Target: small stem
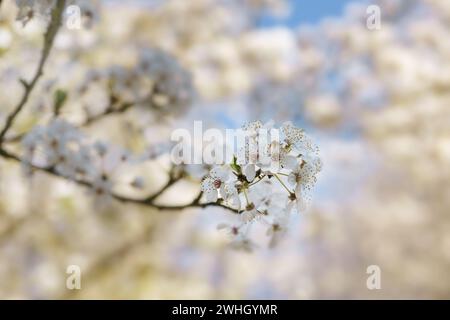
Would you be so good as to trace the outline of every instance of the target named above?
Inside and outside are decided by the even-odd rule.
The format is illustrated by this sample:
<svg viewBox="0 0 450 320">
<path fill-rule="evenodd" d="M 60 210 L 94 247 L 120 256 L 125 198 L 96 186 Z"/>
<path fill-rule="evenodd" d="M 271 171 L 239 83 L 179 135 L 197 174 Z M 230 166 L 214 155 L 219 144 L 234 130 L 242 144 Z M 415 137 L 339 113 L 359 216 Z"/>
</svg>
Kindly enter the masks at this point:
<svg viewBox="0 0 450 320">
<path fill-rule="evenodd" d="M 266 178 L 266 175 L 262 175 L 264 176 L 258 177 L 258 180 L 253 182 L 249 184 L 249 187 L 254 185 L 258 183 L 264 179 L 265 176 Z"/>
<path fill-rule="evenodd" d="M 88 126 L 97 121 L 108 115 L 124 113 L 136 104 L 136 102 L 126 102 L 122 104 L 117 108 L 113 108 L 115 107 L 111 104 L 101 113 L 100 114 L 88 117 L 80 126 Z"/>
<path fill-rule="evenodd" d="M 246 205 L 248 206 L 250 204 L 247 193 L 246 189 L 243 189 L 244 197 L 245 195 Z"/>
<path fill-rule="evenodd" d="M 282 173 L 279 172 L 278 175 L 280 175 L 288 177 L 289 175 L 290 174 Z"/>
<path fill-rule="evenodd" d="M 294 193 L 290 190 L 289 189 L 285 184 L 280 178 L 277 174 L 274 174 L 274 175 L 276 178 L 281 184 L 288 192 L 290 194 Z"/>
</svg>

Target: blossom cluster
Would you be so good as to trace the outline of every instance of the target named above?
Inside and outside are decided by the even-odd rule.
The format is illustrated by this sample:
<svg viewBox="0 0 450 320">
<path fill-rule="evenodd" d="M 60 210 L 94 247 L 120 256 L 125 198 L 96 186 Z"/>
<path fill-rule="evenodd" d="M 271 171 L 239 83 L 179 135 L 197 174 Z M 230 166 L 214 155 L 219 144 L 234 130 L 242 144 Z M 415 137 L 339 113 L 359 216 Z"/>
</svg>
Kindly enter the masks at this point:
<svg viewBox="0 0 450 320">
<path fill-rule="evenodd" d="M 81 131 L 64 120 L 54 119 L 46 126 L 35 126 L 25 137 L 22 141 L 24 150 L 23 165 L 29 174 L 34 167 L 46 168 L 69 180 L 86 182 L 90 185 L 97 202 L 106 203 L 110 198 L 115 184 L 119 182 L 118 174 L 122 165 L 137 163 L 141 159 L 132 155 L 127 151 L 99 141 L 91 142 Z M 141 177 L 137 177 L 129 184 L 138 189 L 142 188 L 144 183 Z"/>
<path fill-rule="evenodd" d="M 38 16 L 42 16 L 46 17 L 50 16 L 51 11 L 54 6 L 56 2 L 55 0 L 16 0 L 16 4 L 19 10 L 16 19 L 21 22 L 25 24 L 34 17 Z"/>
<path fill-rule="evenodd" d="M 94 69 L 89 71 L 86 75 L 82 85 L 79 89 L 79 93 L 81 96 L 89 94 L 89 90 L 98 90 L 98 85 L 107 91 L 112 103 L 132 103 L 144 106 L 150 106 L 154 112 L 161 114 L 177 114 L 189 107 L 195 97 L 195 92 L 190 74 L 180 65 L 176 59 L 169 54 L 157 49 L 150 49 L 146 48 L 141 50 L 136 65 L 130 68 L 128 67 L 115 65 L 104 69 Z"/>
<path fill-rule="evenodd" d="M 290 216 L 294 212 L 300 213 L 304 211 L 310 196 L 310 192 L 316 181 L 316 175 L 321 170 L 322 166 L 317 147 L 306 134 L 303 130 L 289 122 L 282 124 L 278 141 L 274 140 L 261 149 L 258 145 L 262 142 L 266 143 L 261 134 L 273 128 L 273 123 L 262 124 L 259 120 L 244 125 L 242 129 L 247 132 L 249 138 L 243 147 L 243 156 L 235 156 L 232 163 L 213 167 L 203 180 L 201 186 L 207 202 L 220 203 L 234 208 L 240 215 L 240 223 L 236 225 L 221 224 L 218 228 L 227 230 L 233 237 L 232 244 L 249 250 L 254 245 L 248 238 L 250 226 L 255 222 L 259 221 L 268 226 L 267 233 L 271 238 L 270 244 L 274 245 L 285 232 L 288 225 Z M 280 165 L 275 167 L 260 161 L 263 152 L 272 159 L 277 158 Z"/>
<path fill-rule="evenodd" d="M 18 11 L 16 19 L 21 22 L 25 25 L 32 19 L 36 17 L 44 19 L 49 19 L 52 10 L 56 4 L 56 0 L 16 0 L 16 4 L 18 8 Z M 79 9 L 80 17 L 85 25 L 88 26 L 92 24 L 92 22 L 96 20 L 98 15 L 96 1 L 86 0 L 68 0 L 65 5 L 67 7 L 76 5 Z"/>
</svg>

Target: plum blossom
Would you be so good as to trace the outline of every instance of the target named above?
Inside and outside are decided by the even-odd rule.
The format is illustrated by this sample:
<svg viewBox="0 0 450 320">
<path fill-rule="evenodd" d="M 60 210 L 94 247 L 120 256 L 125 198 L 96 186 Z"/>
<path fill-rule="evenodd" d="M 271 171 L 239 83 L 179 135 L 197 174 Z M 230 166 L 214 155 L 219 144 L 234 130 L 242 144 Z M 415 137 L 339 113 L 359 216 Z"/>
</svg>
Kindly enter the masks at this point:
<svg viewBox="0 0 450 320">
<path fill-rule="evenodd" d="M 232 205 L 240 216 L 241 225 L 233 227 L 228 227 L 229 233 L 237 232 L 243 226 L 247 226 L 260 222 L 270 225 L 267 234 L 271 237 L 270 246 L 275 245 L 284 234 L 288 226 L 290 215 L 294 212 L 301 213 L 306 209 L 311 191 L 317 179 L 317 174 L 321 171 L 322 163 L 318 155 L 318 148 L 306 134 L 303 130 L 290 123 L 283 124 L 277 140 L 271 140 L 264 137 L 268 129 L 274 129 L 273 122 L 263 125 L 259 120 L 245 124 L 242 128 L 247 133 L 243 148 L 237 148 L 244 157 L 234 157 L 232 163 L 213 167 L 202 183 L 202 189 L 205 201 Z M 281 165 L 278 166 L 268 165 L 261 162 L 261 150 Z"/>
<path fill-rule="evenodd" d="M 224 167 L 217 167 L 212 169 L 207 177 L 203 180 L 201 184 L 201 188 L 206 198 L 206 202 L 216 202 L 219 197 L 219 191 L 221 195 L 225 195 L 225 184 L 229 177 L 229 171 Z"/>
<path fill-rule="evenodd" d="M 169 107 L 178 110 L 182 110 L 192 102 L 194 96 L 195 96 L 191 77 L 189 73 L 179 64 L 177 60 L 167 53 L 160 50 L 152 49 L 145 49 L 141 51 L 136 72 L 149 79 L 152 83 L 152 93 L 150 97 L 152 103 L 159 108 L 165 109 Z"/>
<path fill-rule="evenodd" d="M 268 234 L 272 237 L 271 243 L 276 243 L 287 227 L 290 215 L 294 210 L 298 213 L 305 211 L 308 196 L 317 179 L 317 174 L 321 169 L 322 165 L 317 148 L 301 129 L 289 124 L 282 125 L 283 135 L 278 137 L 279 141 L 270 141 L 270 146 L 277 142 L 278 148 L 260 148 L 260 143 L 268 143 L 267 139 L 261 139 L 268 128 L 273 128 L 273 123 L 263 125 L 258 120 L 242 127 L 249 132 L 250 139 L 245 142 L 246 153 L 251 163 L 238 163 L 238 158 L 234 155 L 232 163 L 213 166 L 200 182 L 203 199 L 207 203 L 216 203 L 229 208 L 239 214 L 240 225 L 225 228 L 234 236 L 233 246 L 250 249 L 253 245 L 245 232 L 245 238 L 241 230 L 248 230 L 253 223 L 272 221 Z M 50 170 L 70 180 L 82 181 L 89 186 L 97 204 L 105 205 L 112 199 L 113 191 L 121 182 L 120 174 L 122 165 L 132 165 L 141 161 L 136 159 L 125 150 L 113 146 L 102 141 L 91 141 L 78 129 L 63 119 L 55 118 L 49 122 L 47 126 L 37 126 L 26 135 L 22 141 L 24 149 L 24 167 L 30 168 L 36 166 Z M 280 156 L 284 159 L 280 167 L 265 166 L 259 162 L 260 156 L 259 150 L 266 150 L 271 158 Z M 143 189 L 145 185 L 143 178 L 138 176 L 128 184 L 137 189 Z M 191 176 L 185 164 L 176 168 L 177 176 Z M 246 148 L 255 143 L 257 152 L 253 154 Z M 204 174 L 205 167 L 202 168 L 196 175 Z"/>
<path fill-rule="evenodd" d="M 30 20 L 34 18 L 49 19 L 52 10 L 55 6 L 57 1 L 55 0 L 16 0 L 16 4 L 19 9 L 17 15 L 16 20 L 20 21 L 25 26 Z M 88 27 L 91 26 L 94 21 L 98 20 L 98 1 L 78 0 L 66 0 L 65 6 L 67 7 L 75 5 L 79 7 L 82 20 L 83 24 Z"/>
<path fill-rule="evenodd" d="M 241 208 L 241 201 L 239 195 L 239 193 L 236 187 L 236 185 L 234 181 L 230 182 L 225 183 L 223 191 L 224 191 L 224 200 L 228 203 L 233 207 Z"/>
<path fill-rule="evenodd" d="M 24 25 L 35 16 L 49 16 L 51 11 L 55 3 L 55 0 L 16 0 L 16 4 L 19 9 L 16 19 L 24 24 Z"/>
<path fill-rule="evenodd" d="M 119 148 L 115 148 L 101 141 L 92 142 L 86 137 L 76 128 L 64 120 L 60 119 L 54 119 L 46 126 L 37 126 L 26 135 L 22 141 L 24 149 L 23 166 L 29 173 L 34 165 L 35 166 L 52 170 L 61 176 L 70 180 L 83 181 L 91 185 L 92 194 L 96 197 L 100 197 L 104 200 L 109 199 L 115 185 L 120 179 L 115 176 L 118 172 L 121 166 L 126 163 L 134 164 L 134 159 L 125 151 Z M 143 188 L 143 181 L 139 180 L 133 181 L 132 185 L 136 188 Z"/>
<path fill-rule="evenodd" d="M 226 223 L 222 223 L 217 226 L 217 229 L 223 231 L 231 238 L 230 243 L 230 247 L 250 252 L 251 251 L 256 248 L 256 244 L 251 241 L 248 237 L 249 225 L 231 225 Z"/>
<path fill-rule="evenodd" d="M 269 243 L 269 247 L 273 247 L 276 246 L 287 231 L 289 222 L 289 217 L 288 213 L 284 211 L 274 216 L 273 220 L 269 224 L 268 228 L 266 232 L 266 235 L 270 237 Z"/>
<path fill-rule="evenodd" d="M 149 107 L 156 113 L 162 115 L 170 114 L 176 115 L 185 110 L 192 104 L 196 95 L 190 73 L 178 63 L 176 59 L 169 54 L 161 50 L 145 48 L 137 48 L 137 60 L 133 66 L 129 66 L 113 65 L 106 68 L 94 70 L 90 70 L 85 74 L 85 78 L 82 85 L 78 89 L 80 95 L 88 101 L 93 90 L 103 90 L 109 98 L 109 105 L 104 108 L 110 111 L 125 103 L 129 103 L 144 107 Z M 98 112 L 89 110 L 92 113 Z"/>
</svg>

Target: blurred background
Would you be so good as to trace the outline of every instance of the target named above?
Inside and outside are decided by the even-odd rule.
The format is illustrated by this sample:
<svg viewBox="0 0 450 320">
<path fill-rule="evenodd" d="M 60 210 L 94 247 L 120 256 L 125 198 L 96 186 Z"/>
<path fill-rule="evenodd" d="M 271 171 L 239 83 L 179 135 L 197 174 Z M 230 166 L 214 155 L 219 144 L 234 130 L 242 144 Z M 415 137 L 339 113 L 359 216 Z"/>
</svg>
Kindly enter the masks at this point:
<svg viewBox="0 0 450 320">
<path fill-rule="evenodd" d="M 246 120 L 292 121 L 306 130 L 320 146 L 323 165 L 308 213 L 294 219 L 287 235 L 276 248 L 269 249 L 263 244 L 251 253 L 229 249 L 226 237 L 216 230 L 217 224 L 231 220 L 230 214 L 218 208 L 159 212 L 151 208 L 117 203 L 99 212 L 84 189 L 41 173 L 26 179 L 17 163 L 0 159 L 0 298 L 133 299 L 347 299 L 450 298 L 450 2 L 445 0 L 304 1 L 261 0 L 155 0 L 151 1 L 92 1 L 91 25 L 77 30 L 61 29 L 43 78 L 15 127 L 16 132 L 25 132 L 46 117 L 54 88 L 64 88 L 70 94 L 63 116 L 71 121 L 78 121 L 85 109 L 93 109 L 104 104 L 105 93 L 94 85 L 87 95 L 79 92 L 89 70 L 114 66 L 133 66 L 142 48 L 156 48 L 172 55 L 192 76 L 195 97 L 189 106 L 161 113 L 142 107 L 108 117 L 84 129 L 89 134 L 140 153 L 150 145 L 168 140 L 173 129 L 183 127 L 191 129 L 195 120 L 202 120 L 208 127 L 237 128 Z M 15 20 L 18 11 L 13 1 L 3 1 L 0 11 L 0 115 L 2 122 L 21 95 L 20 77 L 29 77 L 35 69 L 45 23 L 35 18 L 25 25 Z M 193 183 L 181 183 L 162 196 L 161 203 L 182 203 L 199 188 Z M 167 166 L 163 159 L 157 159 L 139 169 L 155 189 L 163 183 L 160 167 Z M 82 290 L 66 290 L 66 267 L 75 264 L 82 269 Z M 381 268 L 381 290 L 368 290 L 366 270 L 372 264 Z M 367 6 L 377 4 L 381 11 L 381 28 L 371 31 L 367 26 Z"/>
</svg>

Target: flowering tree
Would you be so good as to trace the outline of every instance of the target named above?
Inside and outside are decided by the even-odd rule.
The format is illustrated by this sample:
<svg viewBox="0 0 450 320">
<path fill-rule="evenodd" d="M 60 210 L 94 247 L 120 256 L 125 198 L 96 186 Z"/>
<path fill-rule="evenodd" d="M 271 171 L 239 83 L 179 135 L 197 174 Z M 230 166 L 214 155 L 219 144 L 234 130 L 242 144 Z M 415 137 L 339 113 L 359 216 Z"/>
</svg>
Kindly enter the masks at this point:
<svg viewBox="0 0 450 320">
<path fill-rule="evenodd" d="M 81 5 L 83 15 L 89 17 L 94 15 L 91 8 L 82 3 L 60 0 L 56 1 L 16 1 L 20 9 L 17 18 L 25 24 L 36 15 L 49 19 L 44 37 L 42 52 L 36 72 L 30 81 L 21 79 L 23 94 L 18 104 L 8 115 L 0 134 L 1 154 L 4 158 L 21 162 L 29 177 L 37 170 L 74 182 L 91 190 L 97 204 L 103 206 L 112 200 L 143 205 L 160 210 L 180 210 L 191 207 L 218 206 L 243 216 L 241 223 L 233 226 L 223 225 L 218 227 L 228 229 L 235 246 L 250 249 L 253 245 L 247 237 L 247 230 L 254 221 L 261 220 L 268 225 L 268 234 L 272 236 L 272 245 L 287 227 L 289 216 L 294 206 L 298 213 L 304 210 L 306 193 L 316 181 L 316 173 L 322 168 L 317 149 L 305 135 L 304 131 L 288 123 L 283 125 L 281 140 L 272 142 L 265 151 L 271 159 L 279 161 L 281 165 L 275 169 L 264 166 L 260 160 L 260 131 L 263 127 L 259 121 L 250 123 L 243 128 L 250 136 L 244 147 L 245 158 L 226 165 L 220 164 L 201 178 L 201 190 L 191 202 L 181 205 L 157 204 L 158 198 L 170 187 L 188 176 L 192 176 L 187 168 L 174 166 L 170 169 L 166 184 L 157 191 L 143 197 L 125 196 L 116 191 L 122 182 L 121 173 L 128 167 L 159 157 L 165 150 L 161 146 L 139 156 L 110 144 L 92 140 L 82 132 L 82 128 L 92 124 L 113 113 L 122 113 L 139 105 L 144 105 L 152 112 L 164 114 L 176 114 L 186 109 L 193 100 L 193 89 L 190 76 L 170 55 L 158 50 L 141 50 L 136 67 L 128 68 L 115 66 L 104 70 L 90 70 L 76 92 L 80 96 L 86 95 L 91 90 L 100 90 L 97 86 L 104 87 L 108 102 L 101 112 L 87 115 L 81 123 L 73 124 L 64 119 L 63 110 L 68 95 L 75 94 L 59 89 L 54 92 L 51 114 L 46 124 L 34 126 L 30 131 L 11 135 L 16 119 L 26 106 L 30 96 L 41 78 L 68 5 Z M 145 180 L 137 175 L 127 184 L 136 189 L 144 189 Z M 21 140 L 22 156 L 9 151 L 7 145 Z M 285 196 L 274 189 L 273 179 L 284 189 Z M 286 179 L 291 186 L 286 186 Z M 246 201 L 242 204 L 241 197 Z"/>
<path fill-rule="evenodd" d="M 367 28 L 367 3 L 351 3 L 340 16 L 296 28 L 259 24 L 261 14 L 283 14 L 287 8 L 284 1 L 268 0 L 219 1 L 215 0 L 128 2 L 66 1 L 1 1 L 0 14 L 0 160 L 0 260 L 0 297 L 218 298 L 349 298 L 448 297 L 449 243 L 448 230 L 449 140 L 448 127 L 448 1 L 435 0 L 371 1 L 381 9 L 381 28 L 374 30 Z M 175 129 L 190 127 L 198 118 L 209 128 L 241 128 L 246 137 L 244 148 L 235 150 L 225 162 L 200 165 L 171 161 L 175 149 L 170 138 Z M 67 291 L 64 285 L 67 265 L 80 265 L 82 272 L 82 290 Z M 378 266 L 382 274 L 382 290 L 366 289 L 367 266 Z M 315 146 L 299 125 L 307 130 L 320 145 L 323 168 Z M 279 133 L 274 142 L 265 135 L 271 131 Z M 315 201 L 304 211 L 314 190 Z"/>
</svg>

